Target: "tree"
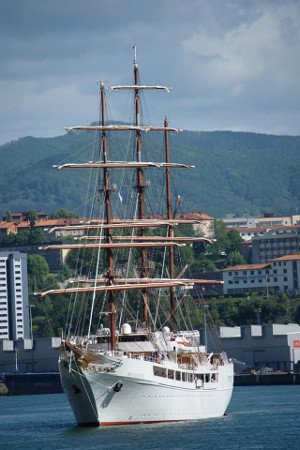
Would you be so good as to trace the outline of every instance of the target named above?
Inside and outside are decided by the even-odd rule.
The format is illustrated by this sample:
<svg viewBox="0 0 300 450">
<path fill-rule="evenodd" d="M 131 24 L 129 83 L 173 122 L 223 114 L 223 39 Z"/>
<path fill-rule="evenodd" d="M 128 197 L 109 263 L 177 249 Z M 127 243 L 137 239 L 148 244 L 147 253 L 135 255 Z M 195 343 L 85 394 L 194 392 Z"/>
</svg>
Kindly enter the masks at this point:
<svg viewBox="0 0 300 450">
<path fill-rule="evenodd" d="M 229 254 L 235 252 L 239 252 L 241 241 L 242 243 L 242 239 L 238 231 L 233 229 L 231 229 L 227 232 L 226 247 L 226 253 Z"/>
<path fill-rule="evenodd" d="M 11 211 L 7 210 L 9 211 L 6 211 L 6 216 L 5 218 L 7 222 L 12 222 L 12 216 Z"/>
<path fill-rule="evenodd" d="M 28 244 L 31 245 L 37 245 L 45 242 L 46 241 L 46 237 L 44 232 L 40 229 L 33 229 L 35 230 L 31 230 L 29 235 L 28 238 Z"/>
<path fill-rule="evenodd" d="M 63 208 L 62 208 L 56 212 L 51 214 L 50 217 L 52 219 L 69 218 L 79 218 L 77 217 L 79 216 L 72 212 L 67 209 Z"/>
<path fill-rule="evenodd" d="M 191 265 L 191 269 L 192 273 L 210 272 L 214 272 L 216 271 L 216 267 L 214 263 L 210 260 L 206 258 L 202 258 L 204 259 L 198 259 L 194 261 Z"/>
<path fill-rule="evenodd" d="M 28 213 L 28 219 L 30 222 L 34 222 L 34 221 L 38 220 L 38 214 L 36 210 L 30 210 Z"/>
<path fill-rule="evenodd" d="M 49 274 L 49 267 L 44 257 L 40 255 L 28 255 L 28 264 L 29 286 L 29 290 L 32 292 L 43 287 L 47 277 Z"/>
<path fill-rule="evenodd" d="M 210 247 L 213 254 L 214 255 L 219 255 L 223 253 L 226 253 L 228 240 L 227 239 L 227 230 L 226 226 L 223 221 L 215 220 L 213 224 L 213 235 L 216 240 Z"/>
<path fill-rule="evenodd" d="M 245 264 L 246 262 L 243 256 L 237 251 L 234 251 L 230 253 L 226 259 L 226 266 L 228 267 L 232 266 Z"/>
</svg>

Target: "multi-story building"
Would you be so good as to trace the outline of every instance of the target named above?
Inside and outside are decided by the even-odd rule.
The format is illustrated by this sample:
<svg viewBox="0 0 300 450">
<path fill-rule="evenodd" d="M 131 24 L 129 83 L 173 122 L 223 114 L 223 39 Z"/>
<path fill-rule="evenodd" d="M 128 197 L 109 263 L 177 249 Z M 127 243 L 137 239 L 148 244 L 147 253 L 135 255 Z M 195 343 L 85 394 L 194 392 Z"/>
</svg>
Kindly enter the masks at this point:
<svg viewBox="0 0 300 450">
<path fill-rule="evenodd" d="M 224 294 L 229 295 L 231 294 L 236 295 L 240 294 L 245 295 L 254 292 L 268 296 L 270 289 L 281 292 L 286 292 L 294 295 L 300 293 L 300 253 L 295 255 L 288 255 L 273 259 L 268 263 L 241 265 L 230 267 L 223 270 L 223 279 L 224 283 L 223 288 Z"/>
<path fill-rule="evenodd" d="M 265 213 L 263 217 L 240 217 L 226 218 L 222 219 L 228 228 L 245 228 L 266 227 L 271 228 L 269 227 L 284 226 L 291 226 L 295 225 L 300 224 L 300 215 L 282 216 L 276 216 L 272 213 Z"/>
<path fill-rule="evenodd" d="M 256 226 L 255 223 L 255 218 L 253 217 L 235 217 L 233 218 L 226 218 L 222 219 L 227 228 L 253 228 Z"/>
<path fill-rule="evenodd" d="M 281 227 L 277 227 L 274 229 L 270 229 L 262 235 L 257 235 L 252 238 L 252 263 L 256 264 L 268 262 L 272 259 L 286 255 L 288 255 L 300 253 L 300 225 L 293 225 L 295 226 Z"/>
<path fill-rule="evenodd" d="M 238 231 L 243 241 L 251 241 L 253 237 L 257 236 L 261 236 L 265 234 L 268 230 L 268 228 L 264 227 L 252 227 L 250 228 L 242 227 L 240 228 L 235 228 L 236 231 Z"/>
<path fill-rule="evenodd" d="M 263 217 L 255 218 L 255 223 L 257 227 L 261 227 L 292 226 L 300 223 L 300 215 L 282 216 L 276 216 L 275 217 L 273 213 L 268 214 L 267 212 Z"/>
<path fill-rule="evenodd" d="M 30 339 L 29 313 L 28 292 L 27 261 L 27 255 L 17 252 L 10 253 L 8 252 L 0 252 L 0 339 L 5 340 L 9 340 Z"/>
</svg>

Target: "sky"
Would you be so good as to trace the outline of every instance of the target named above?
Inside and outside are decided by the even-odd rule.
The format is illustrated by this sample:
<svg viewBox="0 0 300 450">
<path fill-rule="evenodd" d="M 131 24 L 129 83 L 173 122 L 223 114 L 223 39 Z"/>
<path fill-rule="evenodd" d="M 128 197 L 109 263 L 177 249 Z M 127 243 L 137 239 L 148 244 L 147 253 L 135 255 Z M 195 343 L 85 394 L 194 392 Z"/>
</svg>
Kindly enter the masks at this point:
<svg viewBox="0 0 300 450">
<path fill-rule="evenodd" d="M 173 87 L 171 94 L 156 92 L 142 94 L 147 105 L 144 121 L 160 126 L 166 114 L 172 127 L 198 131 L 221 130 L 246 131 L 271 134 L 300 135 L 300 0 L 58 0 L 0 0 L 0 144 L 26 136 L 46 137 L 64 134 L 64 126 L 89 124 L 99 118 L 99 81 L 103 79 L 106 85 L 133 83 L 133 45 L 137 46 L 137 56 L 142 83 L 164 85 Z M 129 121 L 131 104 L 128 94 L 108 92 L 110 119 Z"/>
</svg>

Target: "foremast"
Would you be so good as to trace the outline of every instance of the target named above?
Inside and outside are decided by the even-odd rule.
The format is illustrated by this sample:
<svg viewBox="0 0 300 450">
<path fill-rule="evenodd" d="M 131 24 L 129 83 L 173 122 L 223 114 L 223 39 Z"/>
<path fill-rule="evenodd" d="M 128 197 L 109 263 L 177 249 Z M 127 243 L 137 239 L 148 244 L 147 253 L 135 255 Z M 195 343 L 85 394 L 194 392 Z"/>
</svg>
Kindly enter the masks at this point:
<svg viewBox="0 0 300 450">
<path fill-rule="evenodd" d="M 110 194 L 111 190 L 110 188 L 109 169 L 106 167 L 103 168 L 104 181 L 103 179 L 104 187 L 105 220 L 107 226 L 104 230 L 106 243 L 110 244 L 112 240 L 111 229 L 109 226 L 111 222 L 111 207 Z M 105 92 L 103 83 L 101 80 L 100 86 L 101 108 L 101 124 L 103 128 L 102 133 L 102 140 L 101 138 L 102 146 L 103 160 L 104 166 L 107 162 L 107 139 L 105 127 Z M 114 292 L 110 290 L 108 294 L 109 298 L 109 309 L 110 331 L 111 337 L 110 344 L 112 352 L 115 348 L 116 310 Z M 106 251 L 107 261 L 107 286 L 111 286 L 114 281 L 114 271 L 113 248 L 108 246 Z M 99 276 L 96 273 L 96 278 Z"/>
</svg>

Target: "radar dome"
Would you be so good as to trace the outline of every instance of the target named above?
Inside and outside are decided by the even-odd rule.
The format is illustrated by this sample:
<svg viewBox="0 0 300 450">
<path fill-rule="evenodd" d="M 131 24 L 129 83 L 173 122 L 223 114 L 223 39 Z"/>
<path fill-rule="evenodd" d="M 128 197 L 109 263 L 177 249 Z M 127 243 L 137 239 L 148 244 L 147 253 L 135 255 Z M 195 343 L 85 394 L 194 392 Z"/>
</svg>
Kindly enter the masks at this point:
<svg viewBox="0 0 300 450">
<path fill-rule="evenodd" d="M 162 329 L 162 332 L 165 333 L 170 333 L 170 328 L 168 326 L 164 326 Z"/>
<path fill-rule="evenodd" d="M 122 334 L 126 335 L 130 335 L 132 331 L 131 329 L 131 325 L 127 323 L 125 323 L 122 325 L 121 332 L 122 330 Z"/>
</svg>

